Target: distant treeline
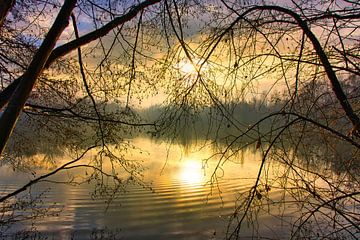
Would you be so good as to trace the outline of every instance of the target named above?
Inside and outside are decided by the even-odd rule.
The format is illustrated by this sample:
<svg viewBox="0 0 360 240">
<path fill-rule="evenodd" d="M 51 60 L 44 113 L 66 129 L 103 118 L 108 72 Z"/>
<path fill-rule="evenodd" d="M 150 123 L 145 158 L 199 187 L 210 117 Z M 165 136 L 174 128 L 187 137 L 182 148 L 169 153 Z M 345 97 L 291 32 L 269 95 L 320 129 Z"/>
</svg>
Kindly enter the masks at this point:
<svg viewBox="0 0 360 240">
<path fill-rule="evenodd" d="M 58 155 L 62 153 L 64 148 L 79 148 L 88 146 L 95 143 L 100 143 L 102 133 L 107 144 L 118 143 L 125 139 L 129 139 L 137 137 L 150 137 L 159 141 L 171 140 L 184 145 L 199 140 L 216 140 L 221 141 L 231 136 L 239 135 L 250 126 L 271 112 L 278 111 L 280 105 L 266 103 L 254 100 L 250 102 L 241 102 L 195 109 L 190 106 L 180 106 L 170 105 L 164 106 L 156 105 L 144 109 L 128 110 L 116 103 L 99 104 L 98 109 L 104 119 L 114 119 L 132 123 L 154 123 L 154 126 L 138 127 L 129 126 L 110 121 L 102 122 L 101 134 L 92 105 L 86 101 L 72 110 L 80 115 L 78 116 L 54 112 L 49 109 L 45 111 L 37 109 L 34 113 L 23 113 L 21 118 L 8 145 L 8 154 L 20 156 L 29 156 L 39 153 Z M 252 134 L 258 131 L 265 131 L 274 124 L 271 120 L 266 120 L 253 130 Z"/>
<path fill-rule="evenodd" d="M 199 140 L 206 140 L 227 141 L 244 133 L 250 127 L 266 116 L 273 112 L 279 111 L 282 105 L 278 104 L 269 104 L 265 102 L 255 100 L 250 102 L 233 102 L 228 104 L 224 104 L 220 106 L 210 106 L 199 109 L 195 109 L 189 106 L 176 106 L 172 105 L 166 106 L 155 106 L 139 111 L 139 115 L 144 119 L 151 121 L 155 121 L 159 127 L 159 131 L 155 131 L 151 132 L 152 136 L 160 139 L 171 139 L 176 142 L 183 144 Z M 247 141 L 251 139 L 256 138 L 260 135 L 270 130 L 276 123 L 271 119 L 267 119 L 263 121 L 242 137 L 242 139 Z"/>
<path fill-rule="evenodd" d="M 276 128 L 285 124 L 283 117 L 264 118 L 270 114 L 279 111 L 284 103 L 278 100 L 275 105 L 259 101 L 244 102 L 231 103 L 224 105 L 199 108 L 171 105 L 164 106 L 156 105 L 148 108 L 135 110 L 124 109 L 121 105 L 113 103 L 101 104 L 101 116 L 105 119 L 115 119 L 133 123 L 154 123 L 153 126 L 136 127 L 112 122 L 102 122 L 102 133 L 106 144 L 116 144 L 122 149 L 127 147 L 125 143 L 129 140 L 138 137 L 149 137 L 155 141 L 181 144 L 186 152 L 194 144 L 210 142 L 216 151 L 226 148 L 231 143 L 231 150 L 237 153 L 239 148 L 250 146 L 256 152 L 259 144 L 265 149 L 275 134 L 280 130 Z M 53 161 L 67 150 L 81 150 L 95 144 L 101 144 L 101 134 L 96 116 L 90 104 L 84 103 L 76 109 L 72 109 L 82 116 L 72 117 L 47 112 L 23 113 L 9 142 L 2 164 L 11 164 L 17 169 L 25 168 L 34 164 L 31 159 L 40 153 L 44 161 Z M 285 131 L 277 141 L 274 150 L 278 152 L 277 156 L 286 156 L 293 151 L 296 145 L 296 154 L 299 160 L 308 166 L 318 166 L 319 162 L 339 172 L 351 165 L 355 171 L 360 168 L 351 161 L 352 149 L 350 145 L 328 137 L 320 129 L 316 130 L 313 126 L 309 125 L 304 129 L 303 124 L 301 128 L 293 127 Z M 308 137 L 304 138 L 304 132 L 309 132 Z M 331 140 L 332 144 L 324 144 Z M 260 119 L 266 119 L 257 124 Z M 299 145 L 297 141 L 302 141 Z"/>
</svg>

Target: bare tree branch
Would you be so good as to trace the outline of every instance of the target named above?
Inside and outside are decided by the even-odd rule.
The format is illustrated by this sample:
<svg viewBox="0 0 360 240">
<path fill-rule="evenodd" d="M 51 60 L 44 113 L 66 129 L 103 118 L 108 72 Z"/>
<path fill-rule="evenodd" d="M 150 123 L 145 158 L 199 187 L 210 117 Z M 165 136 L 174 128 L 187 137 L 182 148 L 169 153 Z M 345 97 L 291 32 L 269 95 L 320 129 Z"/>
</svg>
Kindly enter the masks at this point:
<svg viewBox="0 0 360 240">
<path fill-rule="evenodd" d="M 40 181 L 45 179 L 53 175 L 54 175 L 60 171 L 68 169 L 69 167 L 70 166 L 78 161 L 84 157 L 87 152 L 96 147 L 97 146 L 92 146 L 88 148 L 77 158 L 64 164 L 58 168 L 44 175 L 38 177 L 28 182 L 28 183 L 14 191 L 4 196 L 0 197 L 0 202 L 3 202 L 12 197 L 24 191 L 30 187 L 31 186 L 39 182 Z"/>
</svg>

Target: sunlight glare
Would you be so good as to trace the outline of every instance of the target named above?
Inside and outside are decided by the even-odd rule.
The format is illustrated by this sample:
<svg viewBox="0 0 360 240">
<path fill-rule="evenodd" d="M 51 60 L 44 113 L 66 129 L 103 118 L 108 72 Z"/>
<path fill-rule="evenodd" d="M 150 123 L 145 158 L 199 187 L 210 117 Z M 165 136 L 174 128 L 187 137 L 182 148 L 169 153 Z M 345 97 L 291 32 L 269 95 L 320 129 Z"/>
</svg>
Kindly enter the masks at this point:
<svg viewBox="0 0 360 240">
<path fill-rule="evenodd" d="M 195 74 L 197 73 L 197 69 L 189 62 L 186 62 L 180 66 L 180 71 L 185 74 Z"/>
<path fill-rule="evenodd" d="M 198 59 L 194 58 L 192 63 L 189 59 L 182 59 L 176 66 L 176 67 L 182 75 L 188 75 L 193 76 L 197 75 L 200 70 L 202 74 L 207 69 L 207 65 L 208 64 L 204 63 L 204 60 Z M 200 68 L 201 66 L 201 70 Z"/>
<path fill-rule="evenodd" d="M 201 161 L 199 161 L 191 159 L 185 159 L 181 164 L 181 169 L 179 175 L 180 180 L 184 183 L 187 184 L 193 185 L 198 184 L 202 182 L 204 178 Z"/>
</svg>

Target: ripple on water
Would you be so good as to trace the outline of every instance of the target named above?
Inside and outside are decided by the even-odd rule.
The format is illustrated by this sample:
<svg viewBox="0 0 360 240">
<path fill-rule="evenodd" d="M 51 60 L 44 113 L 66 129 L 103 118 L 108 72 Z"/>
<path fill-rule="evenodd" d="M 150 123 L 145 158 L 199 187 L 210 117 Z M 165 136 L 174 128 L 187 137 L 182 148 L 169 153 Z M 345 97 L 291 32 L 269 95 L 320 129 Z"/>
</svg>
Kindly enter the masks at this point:
<svg viewBox="0 0 360 240">
<path fill-rule="evenodd" d="M 92 198 L 93 184 L 85 184 L 74 186 L 59 184 L 42 183 L 32 187 L 32 194 L 43 193 L 43 206 L 52 206 L 56 202 L 56 208 L 60 210 L 60 215 L 40 219 L 35 223 L 39 230 L 47 233 L 57 239 L 64 239 L 74 233 L 80 239 L 87 239 L 93 228 L 101 229 L 105 227 L 111 230 L 121 229 L 120 234 L 125 239 L 211 239 L 224 234 L 228 220 L 228 216 L 233 212 L 236 198 L 238 193 L 247 192 L 253 183 L 247 173 L 249 169 L 256 168 L 242 165 L 230 165 L 229 169 L 224 169 L 225 173 L 229 172 L 228 178 L 219 178 L 216 183 L 210 184 L 208 181 L 211 176 L 205 176 L 200 164 L 196 163 L 196 158 L 192 157 L 184 161 L 175 161 L 169 165 L 162 175 L 161 170 L 165 159 L 155 159 L 147 171 L 153 176 L 152 189 L 140 186 L 129 186 L 126 193 L 119 195 L 108 204 L 108 199 L 100 197 Z M 26 181 L 15 178 L 0 183 L 1 191 L 11 192 Z M 245 172 L 247 179 L 239 177 L 239 173 Z M 18 227 L 29 227 L 33 223 L 29 223 Z"/>
</svg>

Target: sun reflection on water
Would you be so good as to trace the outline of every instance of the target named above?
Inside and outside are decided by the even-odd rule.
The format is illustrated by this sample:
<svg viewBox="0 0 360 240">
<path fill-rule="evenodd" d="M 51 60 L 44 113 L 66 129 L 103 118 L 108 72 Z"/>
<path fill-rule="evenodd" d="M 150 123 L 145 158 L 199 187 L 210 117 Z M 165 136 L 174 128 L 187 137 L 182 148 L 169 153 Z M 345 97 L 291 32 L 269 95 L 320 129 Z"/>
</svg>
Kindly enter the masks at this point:
<svg viewBox="0 0 360 240">
<path fill-rule="evenodd" d="M 179 180 L 183 183 L 191 185 L 195 185 L 200 184 L 204 181 L 204 176 L 201 161 L 193 159 L 184 159 L 181 165 L 181 168 L 179 172 Z"/>
<path fill-rule="evenodd" d="M 234 161 L 229 161 L 221 166 L 222 174 L 217 174 L 216 188 L 209 182 L 218 165 L 218 159 L 214 158 L 209 160 L 207 157 L 214 154 L 212 146 L 206 146 L 197 151 L 197 146 L 193 145 L 188 148 L 175 144 L 170 150 L 166 146 L 146 138 L 133 139 L 134 144 L 142 148 L 143 152 L 133 151 L 125 158 L 144 164 L 144 182 L 149 183 L 151 180 L 151 190 L 142 186 L 132 185 L 125 186 L 127 191 L 113 199 L 111 204 L 107 205 L 102 195 L 94 199 L 92 193 L 96 187 L 92 183 L 72 186 L 57 184 L 51 185 L 52 189 L 47 194 L 43 204 L 51 205 L 55 201 L 62 207 L 60 215 L 40 219 L 37 223 L 37 230 L 51 234 L 58 239 L 70 238 L 74 231 L 89 236 L 94 228 L 111 230 L 121 228 L 124 235 L 139 239 L 146 237 L 153 239 L 178 236 L 184 239 L 198 239 L 199 233 L 210 232 L 204 235 L 204 239 L 214 239 L 215 228 L 218 237 L 224 234 L 224 223 L 229 215 L 233 214 L 234 204 L 240 193 L 248 192 L 257 176 L 262 157 L 262 153 L 244 149 L 243 155 L 234 155 Z M 0 180 L 9 187 L 19 184 L 20 178 L 26 176 L 11 174 L 0 170 Z M 78 168 L 60 175 L 53 179 L 63 183 L 72 174 L 82 177 L 86 170 Z M 38 193 L 44 189 L 48 189 L 47 181 L 32 190 Z M 96 151 L 87 154 L 82 163 L 87 164 L 89 160 L 95 157 Z M 104 162 L 103 171 L 111 172 L 113 166 L 110 162 Z M 284 222 L 278 223 L 264 218 L 263 223 L 279 226 Z M 62 163 L 68 162 L 70 155 L 57 160 Z M 281 194 L 272 190 L 269 194 Z M 118 175 L 125 178 L 125 172 Z M 28 182 L 27 176 L 21 182 Z M 273 211 L 275 214 L 278 208 L 276 206 Z M 34 227 L 27 224 L 25 227 Z M 275 166 L 277 172 L 279 167 Z"/>
</svg>

